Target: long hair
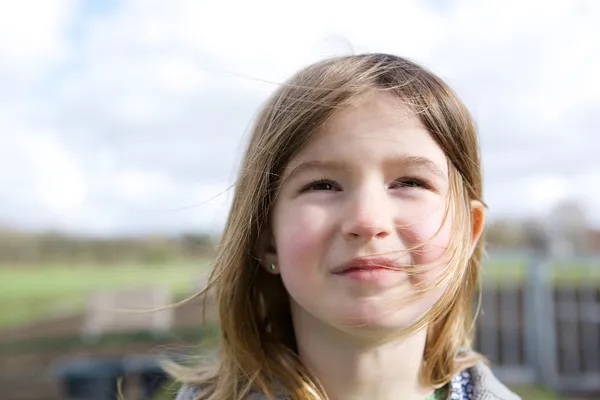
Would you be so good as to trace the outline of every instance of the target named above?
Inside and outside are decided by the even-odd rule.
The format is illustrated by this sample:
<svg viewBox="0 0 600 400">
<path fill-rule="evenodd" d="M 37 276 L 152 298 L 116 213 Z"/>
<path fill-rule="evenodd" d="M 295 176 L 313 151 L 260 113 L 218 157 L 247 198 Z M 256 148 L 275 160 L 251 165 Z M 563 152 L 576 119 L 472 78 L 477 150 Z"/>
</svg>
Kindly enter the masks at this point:
<svg viewBox="0 0 600 400">
<path fill-rule="evenodd" d="M 279 276 L 270 274 L 261 266 L 257 253 L 261 232 L 269 226 L 269 216 L 278 193 L 281 173 L 288 163 L 335 111 L 346 107 L 365 95 L 374 92 L 385 92 L 402 100 L 415 114 L 447 156 L 450 173 L 450 192 L 453 215 L 453 229 L 461 230 L 451 238 L 449 264 L 443 279 L 449 285 L 434 307 L 414 324 L 412 331 L 427 326 L 428 332 L 421 372 L 421 382 L 437 387 L 445 384 L 458 372 L 475 364 L 481 357 L 470 350 L 474 319 L 473 300 L 479 286 L 479 273 L 483 241 L 479 241 L 474 252 L 470 252 L 471 225 L 470 200 L 482 201 L 482 184 L 476 127 L 466 107 L 449 87 L 438 77 L 424 68 L 406 59 L 386 54 L 364 54 L 332 58 L 307 66 L 279 87 L 265 104 L 257 116 L 236 183 L 233 201 L 209 281 L 208 290 L 213 290 L 218 311 L 220 330 L 218 358 L 214 365 L 201 369 L 173 369 L 176 379 L 204 387 L 202 398 L 242 400 L 253 389 L 272 397 L 277 389 L 282 389 L 296 400 L 326 399 L 326 395 L 298 359 L 289 306 L 288 295 Z"/>
</svg>

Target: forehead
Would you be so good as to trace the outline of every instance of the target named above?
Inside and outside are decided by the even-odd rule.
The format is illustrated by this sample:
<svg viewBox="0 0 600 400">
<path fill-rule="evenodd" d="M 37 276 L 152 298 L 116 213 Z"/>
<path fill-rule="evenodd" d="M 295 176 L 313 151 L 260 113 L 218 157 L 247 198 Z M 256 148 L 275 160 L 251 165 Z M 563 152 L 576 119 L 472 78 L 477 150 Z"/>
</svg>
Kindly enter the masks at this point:
<svg viewBox="0 0 600 400">
<path fill-rule="evenodd" d="M 395 158 L 400 156 L 425 158 L 430 160 L 438 166 L 440 170 L 447 174 L 448 169 L 445 155 L 441 147 L 437 144 L 412 110 L 400 99 L 380 93 L 373 93 L 361 99 L 350 106 L 335 112 L 325 124 L 313 136 L 288 166 L 292 168 L 299 163 L 315 160 L 325 160 L 341 158 L 353 160 L 362 163 L 366 163 L 384 158 Z"/>
</svg>

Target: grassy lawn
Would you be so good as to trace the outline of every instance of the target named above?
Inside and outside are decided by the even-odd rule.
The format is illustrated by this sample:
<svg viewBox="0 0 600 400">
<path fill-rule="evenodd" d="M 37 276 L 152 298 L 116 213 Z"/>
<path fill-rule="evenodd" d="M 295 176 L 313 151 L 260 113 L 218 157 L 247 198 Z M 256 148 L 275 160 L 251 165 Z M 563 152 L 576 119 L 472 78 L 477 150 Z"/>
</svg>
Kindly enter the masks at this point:
<svg viewBox="0 0 600 400">
<path fill-rule="evenodd" d="M 188 294 L 193 290 L 197 282 L 208 273 L 209 261 L 196 263 L 167 265 L 159 266 L 131 265 L 98 266 L 94 265 L 48 265 L 36 267 L 9 268 L 0 266 L 0 304 L 2 308 L 0 315 L 0 328 L 29 322 L 58 315 L 62 312 L 76 312 L 80 311 L 88 294 L 96 290 L 105 289 L 126 288 L 156 284 L 170 285 L 176 294 Z M 564 264 L 556 263 L 551 266 L 551 277 L 556 285 L 585 282 L 586 285 L 600 286 L 600 259 L 579 261 L 575 264 Z M 491 258 L 484 263 L 483 272 L 484 282 L 514 283 L 523 281 L 527 274 L 527 264 L 525 260 L 513 259 L 497 259 Z M 566 400 L 541 388 L 530 386 L 512 388 L 525 399 L 550 400 Z M 172 399 L 178 385 L 172 385 L 155 399 Z"/>
<path fill-rule="evenodd" d="M 208 271 L 208 261 L 203 263 L 162 266 L 121 265 L 109 266 L 78 265 L 11 268 L 0 268 L 0 302 L 2 309 L 0 316 L 0 328 L 23 323 L 48 315 L 58 315 L 62 312 L 73 312 L 81 309 L 87 294 L 96 290 L 135 287 L 156 284 L 170 285 L 176 293 L 187 293 L 193 290 L 195 283 Z"/>
<path fill-rule="evenodd" d="M 595 259 L 578 260 L 572 263 L 558 262 L 550 263 L 550 278 L 555 285 L 578 284 L 582 283 L 589 285 L 600 286 L 600 257 Z M 528 265 L 526 259 L 492 259 L 484 261 L 482 272 L 483 282 L 490 282 L 509 283 L 520 282 L 524 281 L 528 272 Z"/>
<path fill-rule="evenodd" d="M 83 306 L 86 295 L 95 290 L 110 288 L 123 288 L 156 284 L 166 284 L 171 286 L 176 293 L 188 293 L 193 290 L 195 282 L 208 272 L 209 261 L 192 264 L 180 264 L 157 266 L 131 265 L 98 266 L 92 265 L 51 265 L 36 267 L 6 268 L 0 267 L 0 304 L 2 308 L 0 315 L 0 328 L 23 323 L 43 317 L 78 311 Z M 561 264 L 552 264 L 552 278 L 557 285 L 582 282 L 600 286 L 600 259 L 578 261 L 577 265 Z M 483 280 L 508 284 L 525 278 L 527 267 L 526 261 L 515 258 L 498 259 L 490 258 L 484 262 L 483 273 Z"/>
</svg>

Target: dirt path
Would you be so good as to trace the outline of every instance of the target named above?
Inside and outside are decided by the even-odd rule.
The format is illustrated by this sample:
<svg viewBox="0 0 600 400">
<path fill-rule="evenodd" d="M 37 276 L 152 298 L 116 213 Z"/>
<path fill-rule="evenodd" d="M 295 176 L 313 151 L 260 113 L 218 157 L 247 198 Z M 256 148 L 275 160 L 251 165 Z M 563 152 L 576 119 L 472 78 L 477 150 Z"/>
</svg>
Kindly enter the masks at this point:
<svg viewBox="0 0 600 400">
<path fill-rule="evenodd" d="M 195 343 L 183 343 L 180 339 L 171 338 L 153 343 L 126 344 L 126 346 L 100 347 L 81 346 L 72 349 L 67 353 L 61 350 L 46 349 L 42 352 L 34 354 L 29 353 L 5 354 L 0 358 L 0 387 L 2 391 L 0 397 L 4 400 L 58 400 L 62 398 L 60 384 L 52 372 L 55 365 L 60 361 L 75 357 L 119 357 L 127 354 L 144 355 L 154 353 L 164 348 L 175 348 L 194 347 Z M 6 343 L 12 341 L 43 339 L 57 339 L 63 337 L 73 338 L 80 334 L 83 318 L 79 315 L 51 320 L 0 331 L 0 343 Z M 174 327 L 178 328 L 199 326 L 202 324 L 201 301 L 194 301 L 175 309 Z"/>
</svg>

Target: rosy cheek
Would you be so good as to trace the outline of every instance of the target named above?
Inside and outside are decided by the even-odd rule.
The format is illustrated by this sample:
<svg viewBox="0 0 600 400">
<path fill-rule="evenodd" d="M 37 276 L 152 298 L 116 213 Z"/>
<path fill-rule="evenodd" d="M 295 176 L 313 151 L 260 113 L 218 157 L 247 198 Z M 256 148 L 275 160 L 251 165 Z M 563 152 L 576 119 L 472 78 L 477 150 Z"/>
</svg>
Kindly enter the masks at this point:
<svg viewBox="0 0 600 400">
<path fill-rule="evenodd" d="M 446 265 L 445 259 L 444 255 L 449 243 L 452 230 L 449 218 L 438 232 L 438 230 L 443 222 L 443 215 L 433 216 L 422 222 L 414 225 L 414 229 L 413 233 L 417 243 L 422 245 L 413 255 L 413 262 L 418 265 L 429 264 L 434 264 L 428 271 L 413 276 L 413 284 L 419 286 L 423 285 L 428 286 L 439 277 Z"/>
<path fill-rule="evenodd" d="M 286 265 L 291 263 L 296 264 L 303 264 L 304 259 L 309 257 L 311 253 L 315 250 L 315 246 L 314 239 L 309 232 L 304 231 L 301 229 L 292 229 L 292 230 L 283 234 L 280 239 L 282 244 L 278 246 L 278 255 L 282 262 Z"/>
<path fill-rule="evenodd" d="M 284 222 L 275 229 L 277 249 L 277 258 L 283 282 L 288 292 L 297 301 L 311 296 L 311 282 L 315 281 L 318 271 L 315 267 L 319 265 L 320 261 L 318 257 L 321 252 L 323 236 L 315 226 L 315 220 L 301 213 L 289 213 L 279 220 Z"/>
<path fill-rule="evenodd" d="M 319 221 L 324 221 L 309 213 L 292 210 L 281 209 L 277 219 L 280 223 L 276 225 L 275 233 L 277 246 L 278 259 L 282 268 L 302 269 L 304 265 L 312 265 L 311 259 L 320 252 L 317 251 L 323 238 L 322 236 Z"/>
<path fill-rule="evenodd" d="M 450 230 L 448 225 L 446 223 L 440 230 L 440 221 L 424 221 L 421 223 L 413 225 L 411 235 L 414 241 L 410 246 L 419 245 L 420 247 L 413 255 L 416 262 L 431 262 L 439 258 L 444 252 L 448 244 L 450 236 Z"/>
<path fill-rule="evenodd" d="M 436 230 L 432 230 L 432 233 L 428 236 L 432 238 L 430 238 L 425 244 L 426 250 L 425 254 L 428 262 L 434 262 L 438 260 L 441 260 L 449 244 L 451 229 L 447 226 L 445 226 L 433 238 L 431 235 L 435 234 Z"/>
</svg>

